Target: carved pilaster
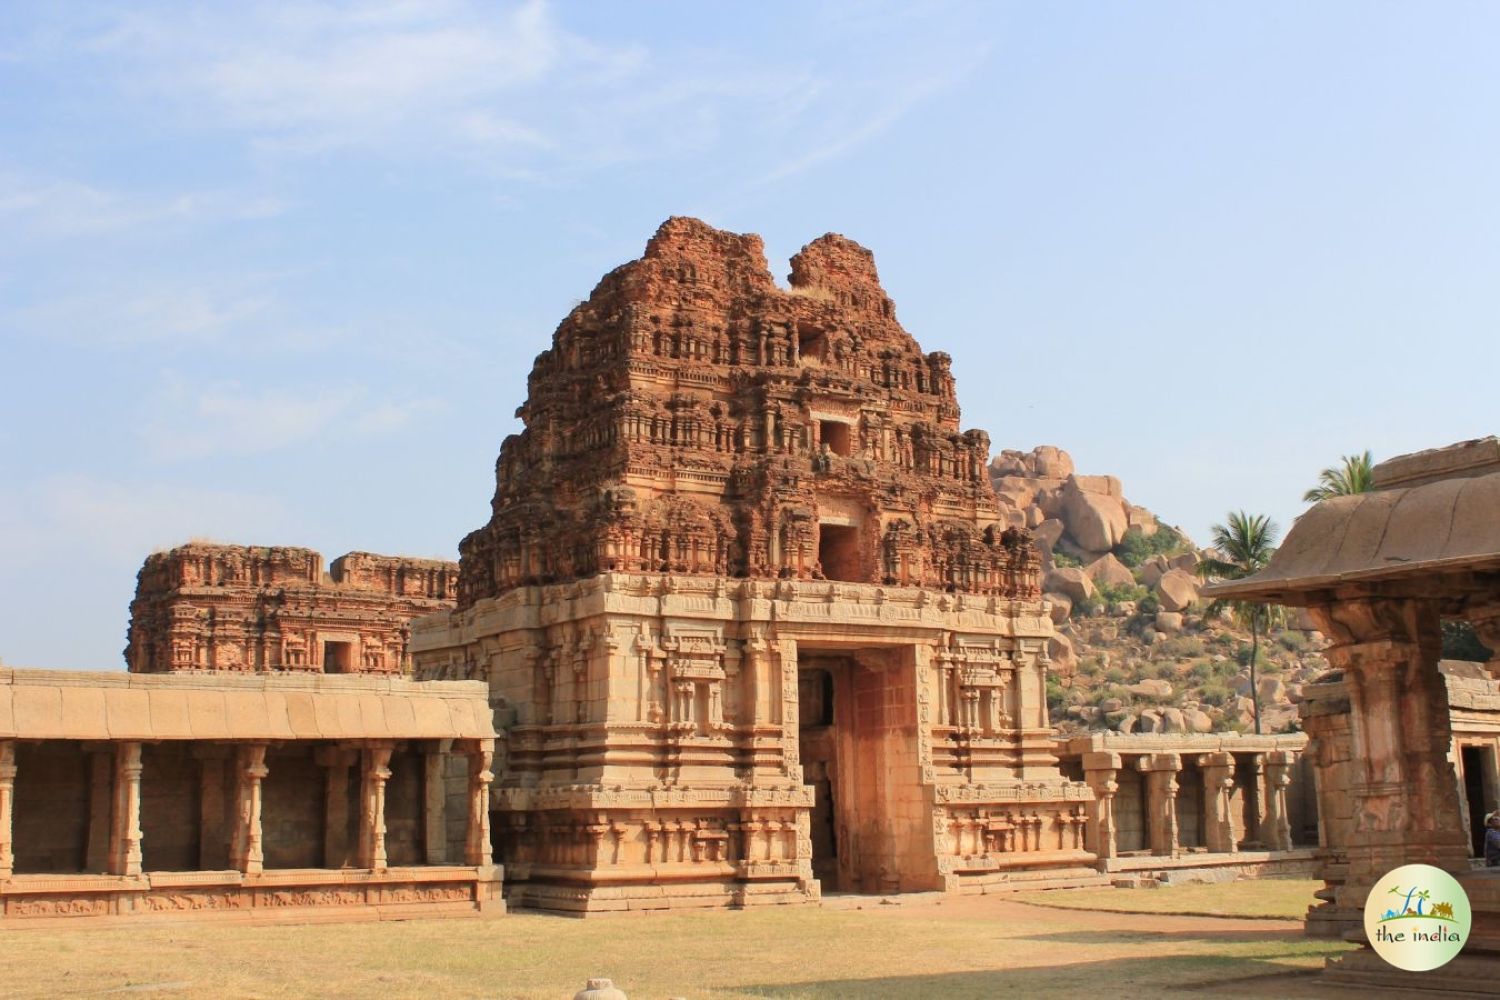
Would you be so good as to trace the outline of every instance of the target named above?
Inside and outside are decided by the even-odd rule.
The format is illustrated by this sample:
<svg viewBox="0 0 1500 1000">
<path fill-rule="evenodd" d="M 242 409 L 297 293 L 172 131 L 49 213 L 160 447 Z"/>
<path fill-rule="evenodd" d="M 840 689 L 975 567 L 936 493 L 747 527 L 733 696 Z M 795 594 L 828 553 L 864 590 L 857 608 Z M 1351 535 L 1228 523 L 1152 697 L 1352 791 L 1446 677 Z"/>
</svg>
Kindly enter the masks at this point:
<svg viewBox="0 0 1500 1000">
<path fill-rule="evenodd" d="M 1137 768 L 1146 775 L 1147 787 L 1148 831 L 1152 853 L 1159 856 L 1175 857 L 1179 852 L 1176 800 L 1178 789 L 1177 775 L 1181 768 L 1180 755 L 1173 753 L 1157 753 L 1143 756 L 1136 761 Z"/>
<path fill-rule="evenodd" d="M 447 859 L 445 766 L 452 747 L 452 740 L 436 740 L 428 744 L 423 755 L 423 810 L 425 860 L 428 865 L 443 865 Z"/>
<path fill-rule="evenodd" d="M 1204 784 L 1205 814 L 1204 841 L 1208 851 L 1216 853 L 1231 853 L 1237 851 L 1231 816 L 1231 803 L 1235 780 L 1235 760 L 1233 754 L 1226 752 L 1201 754 L 1198 759 Z"/>
<path fill-rule="evenodd" d="M 14 784 L 17 772 L 14 740 L 0 740 L 0 879 L 8 879 L 14 872 L 13 828 L 14 820 Z"/>
<path fill-rule="evenodd" d="M 489 864 L 491 855 L 490 832 L 490 789 L 494 776 L 491 768 L 494 755 L 494 740 L 479 740 L 469 744 L 466 753 L 468 760 L 468 820 L 465 859 L 465 863 L 471 865 Z"/>
<path fill-rule="evenodd" d="M 1086 780 L 1096 797 L 1089 805 L 1088 848 L 1101 859 L 1114 858 L 1117 853 L 1116 828 L 1114 813 L 1114 799 L 1119 787 L 1116 777 L 1121 764 L 1120 754 L 1111 752 L 1087 752 L 1082 759 Z"/>
<path fill-rule="evenodd" d="M 1291 772 L 1296 762 L 1296 756 L 1292 751 L 1279 750 L 1266 754 L 1265 771 L 1265 816 L 1262 826 L 1262 838 L 1268 850 L 1286 851 L 1292 848 L 1287 798 L 1287 790 L 1292 781 Z"/>
<path fill-rule="evenodd" d="M 262 783 L 268 772 L 265 762 L 266 744 L 246 744 L 238 747 L 235 768 L 236 787 L 235 796 L 235 824 L 231 845 L 230 860 L 232 867 L 246 874 L 260 874 L 263 870 Z"/>
<path fill-rule="evenodd" d="M 363 760 L 360 830 L 358 856 L 359 867 L 380 871 L 387 868 L 385 809 L 385 795 L 386 785 L 391 776 L 389 765 L 393 749 L 389 744 L 374 744 L 364 749 Z"/>
<path fill-rule="evenodd" d="M 112 873 L 125 876 L 139 876 L 142 871 L 142 836 L 140 825 L 141 744 L 137 742 L 118 743 L 116 754 L 109 869 Z"/>
</svg>

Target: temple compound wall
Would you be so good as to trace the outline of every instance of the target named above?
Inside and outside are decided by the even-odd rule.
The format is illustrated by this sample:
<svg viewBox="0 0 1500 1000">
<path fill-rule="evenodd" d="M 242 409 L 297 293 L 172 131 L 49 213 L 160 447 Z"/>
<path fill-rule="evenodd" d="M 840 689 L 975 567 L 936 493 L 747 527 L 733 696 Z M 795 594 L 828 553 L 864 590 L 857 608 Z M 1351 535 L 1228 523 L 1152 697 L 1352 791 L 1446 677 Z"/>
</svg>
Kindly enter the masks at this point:
<svg viewBox="0 0 1500 1000">
<path fill-rule="evenodd" d="M 614 270 L 563 322 L 532 370 L 521 432 L 502 444 L 491 521 L 462 541 L 457 610 L 413 623 L 411 646 L 417 677 L 486 679 L 507 747 L 496 775 L 497 842 L 519 902 L 569 912 L 811 901 L 821 892 L 986 891 L 1010 885 L 1098 883 L 1086 830 L 1091 788 L 1058 772 L 1045 711 L 1046 644 L 1053 628 L 1039 589 L 1039 555 L 1023 530 L 1007 527 L 985 470 L 989 440 L 981 431 L 962 431 L 948 356 L 924 353 L 896 320 L 867 250 L 837 235 L 819 238 L 794 257 L 788 290 L 772 281 L 759 238 L 720 232 L 692 219 L 669 219 L 641 259 Z"/>
<path fill-rule="evenodd" d="M 1481 665 L 1442 662 L 1442 622 L 1467 620 L 1487 649 L 1500 650 L 1500 442 L 1490 437 L 1392 459 L 1375 467 L 1371 492 L 1322 501 L 1301 517 L 1266 568 L 1251 577 L 1207 588 L 1206 595 L 1302 607 L 1333 644 L 1324 651 L 1332 669 L 1304 688 L 1300 709 L 1317 775 L 1324 843 L 1321 902 L 1309 914 L 1308 931 L 1363 937 L 1362 911 L 1370 889 L 1392 868 L 1417 862 L 1453 872 L 1470 899 L 1474 924 L 1461 954 L 1437 971 L 1405 974 L 1388 965 L 1366 947 L 1330 964 L 1326 976 L 1335 982 L 1366 987 L 1495 995 L 1500 985 L 1500 871 L 1472 868 L 1474 812 L 1491 806 L 1494 784 L 1493 712 L 1500 702 L 1500 659 Z"/>
<path fill-rule="evenodd" d="M 325 571 L 321 554 L 305 548 L 246 546 L 193 543 L 150 555 L 139 572 L 125 654 L 129 671 L 140 673 L 199 671 L 250 672 L 280 671 L 355 674 L 409 674 L 408 621 L 454 607 L 459 569 L 454 563 L 356 552 L 335 559 Z"/>
<path fill-rule="evenodd" d="M 87 916 L 220 916 L 244 919 L 339 919 L 503 912 L 499 868 L 491 863 L 489 793 L 495 738 L 485 688 L 480 684 L 349 677 L 194 677 L 0 669 L 0 920 Z"/>
<path fill-rule="evenodd" d="M 1178 872 L 1185 876 L 1206 869 L 1226 869 L 1225 875 L 1311 875 L 1319 842 L 1317 805 L 1310 763 L 1302 757 L 1308 739 L 1302 734 L 1252 736 L 1239 734 L 1139 734 L 1094 733 L 1056 740 L 1062 774 L 1085 780 L 1095 794 L 1088 806 L 1088 849 L 1099 857 L 1100 870 L 1114 874 Z"/>
</svg>

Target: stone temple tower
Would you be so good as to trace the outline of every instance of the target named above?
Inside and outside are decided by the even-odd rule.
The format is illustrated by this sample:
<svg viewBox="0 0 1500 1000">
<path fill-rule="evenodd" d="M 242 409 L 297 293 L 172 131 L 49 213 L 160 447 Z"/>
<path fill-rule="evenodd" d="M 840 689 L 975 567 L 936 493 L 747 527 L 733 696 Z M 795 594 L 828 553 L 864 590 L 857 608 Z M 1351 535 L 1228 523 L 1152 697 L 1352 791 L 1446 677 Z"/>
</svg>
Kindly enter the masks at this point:
<svg viewBox="0 0 1500 1000">
<path fill-rule="evenodd" d="M 827 891 L 987 890 L 1016 880 L 1038 885 L 1096 879 L 1083 846 L 1088 787 L 1062 779 L 1051 751 L 1043 690 L 1050 619 L 1040 598 L 1038 557 L 1025 532 L 1005 524 L 986 472 L 988 436 L 961 430 L 949 356 L 924 352 L 897 321 L 869 251 L 838 235 L 822 236 L 794 256 L 788 290 L 773 282 L 759 237 L 718 231 L 694 219 L 672 218 L 658 230 L 642 258 L 612 271 L 560 326 L 531 371 L 522 432 L 502 443 L 490 523 L 462 540 L 457 610 L 414 622 L 411 647 L 418 677 L 484 677 L 505 736 L 495 784 L 496 842 L 520 904 L 576 911 L 797 902 Z"/>
</svg>

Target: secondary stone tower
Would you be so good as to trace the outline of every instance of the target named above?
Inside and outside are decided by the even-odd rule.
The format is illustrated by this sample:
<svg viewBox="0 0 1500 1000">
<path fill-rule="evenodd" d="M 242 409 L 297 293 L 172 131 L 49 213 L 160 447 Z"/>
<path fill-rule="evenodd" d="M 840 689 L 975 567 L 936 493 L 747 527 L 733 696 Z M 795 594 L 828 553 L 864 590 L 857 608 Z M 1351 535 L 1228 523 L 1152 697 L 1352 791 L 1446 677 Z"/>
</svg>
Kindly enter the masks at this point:
<svg viewBox="0 0 1500 1000">
<path fill-rule="evenodd" d="M 495 787 L 500 852 L 523 903 L 579 911 L 689 905 L 744 905 L 814 898 L 821 886 L 851 891 L 982 888 L 1018 878 L 1089 879 L 1083 841 L 1088 787 L 1061 779 L 1049 746 L 1043 680 L 1050 621 L 1040 597 L 1038 555 L 1024 531 L 1006 525 L 986 471 L 989 437 L 961 429 L 949 356 L 924 352 L 897 321 L 868 250 L 838 235 L 822 236 L 793 257 L 789 290 L 774 284 L 758 237 L 720 232 L 694 219 L 672 218 L 660 228 L 641 259 L 612 271 L 562 323 L 531 371 L 522 432 L 502 444 L 491 521 L 462 541 L 457 611 L 413 623 L 412 652 L 419 677 L 486 677 L 508 745 Z"/>
</svg>

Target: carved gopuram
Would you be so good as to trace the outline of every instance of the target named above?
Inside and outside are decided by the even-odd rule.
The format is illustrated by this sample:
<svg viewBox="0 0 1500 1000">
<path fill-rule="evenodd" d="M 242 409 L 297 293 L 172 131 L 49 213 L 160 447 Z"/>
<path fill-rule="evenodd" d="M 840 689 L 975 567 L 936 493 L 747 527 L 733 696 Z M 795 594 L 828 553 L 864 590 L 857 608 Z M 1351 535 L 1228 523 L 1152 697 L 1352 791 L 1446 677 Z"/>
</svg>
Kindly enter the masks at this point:
<svg viewBox="0 0 1500 1000">
<path fill-rule="evenodd" d="M 340 556 L 325 572 L 321 555 L 309 549 L 192 543 L 148 556 L 139 574 L 125 654 L 129 671 L 140 673 L 199 671 L 269 672 L 278 671 L 391 675 L 411 672 L 406 646 L 410 619 L 454 607 L 459 569 L 454 563 L 357 553 Z"/>
<path fill-rule="evenodd" d="M 1300 734 L 1254 736 L 1237 734 L 1122 734 L 1102 732 L 1058 739 L 1057 749 L 1063 774 L 1085 780 L 1096 794 L 1089 811 L 1087 848 L 1098 856 L 1100 869 L 1113 875 L 1188 880 L 1219 868 L 1223 875 L 1305 875 L 1312 871 L 1318 838 L 1318 815 L 1313 783 L 1301 757 L 1307 738 Z"/>
<path fill-rule="evenodd" d="M 521 432 L 502 444 L 491 522 L 462 541 L 458 610 L 412 623 L 412 649 L 417 676 L 487 679 L 505 743 L 495 791 L 497 841 L 518 903 L 574 912 L 809 901 L 822 892 L 989 891 L 1016 885 L 1098 884 L 1086 842 L 1090 787 L 1059 774 L 1043 697 L 1050 618 L 1039 594 L 1038 555 L 1024 532 L 1007 529 L 986 472 L 987 435 L 961 429 L 948 356 L 924 353 L 899 324 L 867 250 L 839 236 L 822 236 L 794 257 L 789 289 L 774 283 L 759 240 L 679 218 L 663 224 L 641 259 L 613 270 L 563 322 L 532 370 Z"/>
<path fill-rule="evenodd" d="M 485 688 L 477 683 L 421 683 L 382 677 L 188 676 L 0 669 L 0 926 L 13 919 L 101 916 L 203 916 L 263 920 L 351 919 L 503 912 L 500 869 L 491 862 L 488 805 L 495 739 Z"/>
<path fill-rule="evenodd" d="M 1472 777 L 1461 786 L 1458 766 L 1485 768 L 1485 760 L 1464 750 L 1476 744 L 1476 716 L 1495 704 L 1500 664 L 1457 670 L 1440 667 L 1442 621 L 1466 619 L 1492 651 L 1500 647 L 1500 442 L 1492 437 L 1390 460 L 1374 468 L 1374 491 L 1322 501 L 1298 520 L 1267 568 L 1252 577 L 1208 588 L 1207 595 L 1304 607 L 1334 644 L 1324 652 L 1333 669 L 1305 689 L 1301 710 L 1318 779 L 1324 838 L 1324 903 L 1309 914 L 1309 926 L 1362 935 L 1360 917 L 1370 888 L 1389 870 L 1407 863 L 1427 863 L 1455 873 L 1470 898 L 1474 927 L 1461 955 L 1440 969 L 1420 974 L 1399 972 L 1365 948 L 1329 965 L 1330 979 L 1367 986 L 1493 994 L 1500 991 L 1500 872 L 1470 870 L 1471 836 L 1464 803 Z M 1482 777 L 1476 801 L 1486 795 Z"/>
</svg>

